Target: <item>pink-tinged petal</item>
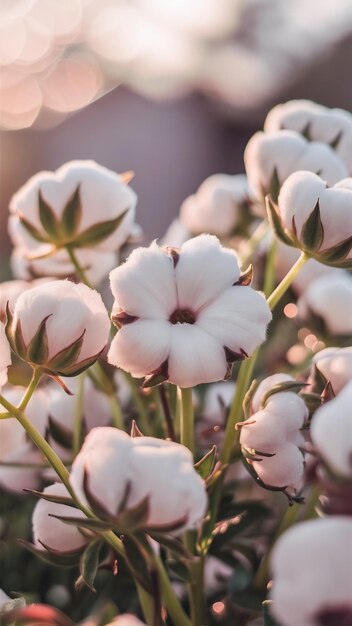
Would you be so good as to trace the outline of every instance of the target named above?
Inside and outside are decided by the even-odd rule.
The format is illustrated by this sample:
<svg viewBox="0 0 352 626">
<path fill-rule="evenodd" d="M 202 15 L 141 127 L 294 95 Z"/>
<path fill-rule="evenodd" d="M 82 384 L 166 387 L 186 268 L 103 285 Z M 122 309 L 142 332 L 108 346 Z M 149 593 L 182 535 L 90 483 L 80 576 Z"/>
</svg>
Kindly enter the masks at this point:
<svg viewBox="0 0 352 626">
<path fill-rule="evenodd" d="M 207 235 L 201 235 L 185 242 L 181 248 L 179 260 L 175 269 L 179 308 L 188 308 L 196 312 L 219 296 L 222 291 L 238 280 L 240 273 L 238 258 L 234 251 L 222 247 L 219 241 L 215 236 Z"/>
<path fill-rule="evenodd" d="M 112 342 L 108 355 L 108 359 L 110 363 L 123 369 L 138 378 L 143 377 L 150 374 L 160 366 L 168 357 L 170 351 L 171 341 L 171 323 L 160 320 L 137 320 L 119 330 Z"/>
<path fill-rule="evenodd" d="M 250 355 L 256 347 L 265 340 L 267 326 L 272 317 L 271 313 L 264 297 L 250 287 L 238 286 L 229 288 L 218 297 L 215 302 L 206 307 L 197 318 L 197 326 L 213 336 L 224 346 L 237 353 L 242 349 Z"/>
<path fill-rule="evenodd" d="M 116 301 L 115 305 L 130 314 L 138 317 L 162 319 L 168 319 L 170 315 L 177 306 L 176 291 L 173 262 L 170 256 L 158 247 L 156 243 L 152 243 L 149 248 L 139 248 L 133 251 L 126 262 L 111 272 L 110 277 L 111 289 Z"/>
<path fill-rule="evenodd" d="M 171 348 L 169 358 L 169 381 L 179 386 L 186 388 L 203 383 L 215 382 L 224 379 L 227 371 L 227 365 L 223 348 L 221 344 L 217 339 L 205 332 L 195 324 L 177 324 L 172 326 L 171 341 Z"/>
</svg>

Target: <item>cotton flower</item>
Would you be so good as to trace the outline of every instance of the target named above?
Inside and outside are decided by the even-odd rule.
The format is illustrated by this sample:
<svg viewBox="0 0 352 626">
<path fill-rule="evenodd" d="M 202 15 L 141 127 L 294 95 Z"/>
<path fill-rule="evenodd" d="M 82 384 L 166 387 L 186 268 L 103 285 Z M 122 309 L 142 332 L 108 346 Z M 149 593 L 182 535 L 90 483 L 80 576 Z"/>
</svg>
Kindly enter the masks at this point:
<svg viewBox="0 0 352 626">
<path fill-rule="evenodd" d="M 26 467 L 26 465 L 43 465 L 42 456 L 29 440 L 24 429 L 15 418 L 0 419 L 0 488 L 21 493 L 26 489 L 35 489 L 39 486 L 40 478 L 40 468 Z M 43 436 L 45 433 L 47 424 L 48 402 L 48 396 L 45 389 L 36 389 L 26 410 L 26 415 Z M 8 386 L 3 390 L 3 394 L 7 400 L 16 406 L 20 403 L 21 399 L 25 392 L 25 388 Z"/>
<path fill-rule="evenodd" d="M 111 288 L 115 298 L 112 319 L 120 329 L 112 342 L 108 356 L 109 362 L 129 372 L 136 378 L 147 376 L 147 385 L 164 379 L 183 387 L 191 387 L 200 383 L 215 382 L 228 376 L 229 364 L 250 354 L 265 338 L 266 328 L 272 316 L 263 296 L 245 284 L 249 282 L 241 277 L 236 254 L 231 250 L 223 248 L 214 236 L 202 235 L 186 242 L 179 251 L 159 248 L 154 242 L 149 248 L 139 248 L 132 253 L 126 263 L 114 270 L 110 275 Z"/>
<path fill-rule="evenodd" d="M 301 449 L 305 443 L 301 430 L 308 416 L 308 410 L 303 400 L 294 392 L 289 390 L 289 385 L 295 382 L 293 378 L 285 374 L 276 374 L 263 380 L 258 387 L 251 401 L 251 414 L 246 421 L 240 423 L 240 444 L 246 459 L 262 482 L 268 487 L 285 488 L 287 492 L 294 495 L 301 485 L 304 468 L 304 459 Z"/>
<path fill-rule="evenodd" d="M 7 334 L 12 347 L 21 358 L 35 366 L 40 366 L 46 373 L 73 376 L 87 368 L 97 359 L 107 343 L 110 329 L 109 317 L 99 294 L 95 291 L 82 284 L 75 284 L 69 281 L 53 281 L 26 291 L 17 299 L 14 309 L 10 314 Z"/>
<path fill-rule="evenodd" d="M 110 252 L 117 250 L 127 239 L 132 232 L 137 200 L 136 194 L 126 183 L 123 175 L 119 175 L 91 161 L 72 161 L 64 165 L 54 172 L 41 172 L 32 177 L 12 198 L 10 204 L 10 232 L 17 231 L 17 246 L 20 238 L 22 246 L 31 249 L 34 245 L 38 253 L 43 253 L 52 247 L 59 248 L 67 246 L 82 248 L 93 247 Z"/>
<path fill-rule="evenodd" d="M 301 171 L 293 173 L 283 184 L 279 195 L 277 208 L 270 201 L 268 206 L 272 223 L 277 235 L 287 243 L 303 250 L 322 263 L 333 266 L 349 268 L 352 263 L 352 204 L 352 178 L 347 178 L 330 187 L 318 176 L 310 172 Z"/>
<path fill-rule="evenodd" d="M 5 331 L 5 327 L 0 320 L 0 391 L 2 386 L 6 384 L 8 377 L 8 367 L 12 364 L 11 355 L 11 351 L 9 343 L 7 339 Z"/>
<path fill-rule="evenodd" d="M 121 508 L 128 510 L 141 503 L 144 499 L 148 497 L 148 508 L 145 518 L 141 519 L 141 526 L 156 526 L 161 529 L 176 526 L 188 529 L 199 524 L 205 512 L 207 501 L 205 485 L 193 467 L 193 457 L 188 449 L 179 444 L 150 437 L 131 438 L 125 433 L 115 428 L 94 428 L 88 435 L 82 448 L 73 464 L 70 477 L 71 484 L 81 501 L 91 506 L 106 511 L 106 515 L 117 518 Z M 111 479 L 118 476 L 118 480 Z"/>
<path fill-rule="evenodd" d="M 321 406 L 314 414 L 311 424 L 311 435 L 312 441 L 318 452 L 331 470 L 336 473 L 347 478 L 352 478 L 352 417 L 351 413 L 352 401 L 352 382 L 349 382 L 338 395 L 337 397 Z"/>
<path fill-rule="evenodd" d="M 335 108 L 331 109 L 311 101 L 305 100 L 293 100 L 274 107 L 267 116 L 264 125 L 264 129 L 266 133 L 270 133 L 285 129 L 292 130 L 302 134 L 309 140 L 326 143 L 332 147 L 347 166 L 349 173 L 352 173 L 352 117 L 350 113 L 344 110 Z"/>
<path fill-rule="evenodd" d="M 330 275 L 323 276 L 313 281 L 302 295 L 298 301 L 298 313 L 301 319 L 310 321 L 312 325 L 325 334 L 329 334 L 335 337 L 342 336 L 350 337 L 352 333 L 352 279 L 347 272 L 342 275 Z"/>
<path fill-rule="evenodd" d="M 14 276 L 23 280 L 29 280 L 33 278 L 46 277 L 67 278 L 78 279 L 77 272 L 70 259 L 68 253 L 64 248 L 57 251 L 49 256 L 42 258 L 34 258 L 29 255 L 28 250 L 22 246 L 14 247 L 10 261 L 11 269 Z M 117 255 L 113 252 L 98 251 L 90 248 L 82 248 L 75 251 L 76 258 L 91 285 L 96 286 L 102 282 L 117 263 Z"/>
<path fill-rule="evenodd" d="M 0 283 L 0 318 L 5 324 L 6 318 L 6 311 L 7 303 L 9 303 L 10 309 L 14 310 L 13 309 L 18 298 L 23 292 L 34 287 L 39 285 L 44 284 L 50 280 L 49 278 L 40 278 L 40 279 L 29 281 L 31 280 L 11 280 Z"/>
<path fill-rule="evenodd" d="M 248 221 L 249 215 L 249 203 L 250 197 L 247 180 L 244 175 L 236 175 L 216 174 L 209 177 L 201 184 L 196 193 L 188 197 L 180 207 L 180 220 L 187 230 L 194 235 L 198 235 L 202 233 L 207 233 L 222 237 L 231 235 L 234 230 L 243 220 Z"/>
<path fill-rule="evenodd" d="M 32 520 L 33 540 L 35 545 L 40 549 L 47 549 L 66 553 L 79 551 L 87 542 L 87 538 L 83 535 L 77 527 L 65 523 L 51 516 L 60 516 L 73 517 L 78 519 L 85 519 L 84 514 L 79 510 L 66 505 L 48 501 L 44 499 L 40 499 L 33 510 Z M 44 489 L 43 493 L 50 496 L 69 497 L 68 491 L 62 483 L 54 483 Z"/>
<path fill-rule="evenodd" d="M 272 604 L 270 610 L 282 626 L 343 626 L 351 623 L 352 611 L 351 583 L 352 577 L 352 562 L 348 555 L 352 554 L 352 522 L 350 518 L 337 516 L 313 520 L 296 525 L 283 534 L 274 546 L 271 559 L 271 565 L 273 576 L 273 585 L 271 591 Z"/>
<path fill-rule="evenodd" d="M 258 131 L 250 140 L 244 152 L 244 161 L 249 184 L 252 191 L 259 200 L 263 200 L 267 194 L 271 194 L 272 198 L 276 201 L 279 189 L 286 179 L 294 172 L 302 170 L 318 173 L 327 181 L 329 185 L 333 185 L 348 176 L 348 170 L 343 162 L 330 147 L 323 143 L 309 142 L 302 136 L 292 131 L 285 130 L 269 134 Z"/>
<path fill-rule="evenodd" d="M 319 371 L 331 385 L 336 396 L 348 383 L 352 381 L 352 346 L 342 348 L 334 347 L 323 349 L 315 355 L 312 362 L 313 368 L 311 377 L 314 378 L 314 368 L 317 368 Z"/>
</svg>

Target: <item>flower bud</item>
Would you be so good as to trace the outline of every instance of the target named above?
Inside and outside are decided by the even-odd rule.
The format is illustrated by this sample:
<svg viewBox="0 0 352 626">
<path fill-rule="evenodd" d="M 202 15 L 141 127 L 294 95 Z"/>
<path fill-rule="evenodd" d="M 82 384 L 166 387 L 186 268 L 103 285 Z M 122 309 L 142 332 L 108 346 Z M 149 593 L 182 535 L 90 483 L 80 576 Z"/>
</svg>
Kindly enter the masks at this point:
<svg viewBox="0 0 352 626">
<path fill-rule="evenodd" d="M 5 327 L 0 320 L 0 390 L 6 384 L 8 377 L 8 367 L 12 364 L 11 356 L 11 352 L 10 345 L 8 341 L 6 336 Z"/>
<path fill-rule="evenodd" d="M 285 130 L 269 134 L 258 132 L 251 138 L 244 152 L 244 161 L 249 184 L 252 191 L 259 200 L 263 201 L 266 195 L 270 194 L 272 199 L 276 202 L 281 185 L 294 172 L 304 170 L 319 173 L 331 186 L 348 176 L 348 170 L 343 162 L 330 147 L 323 143 L 308 142 L 304 137 L 292 131 Z"/>
<path fill-rule="evenodd" d="M 23 247 L 36 247 L 37 252 L 44 251 L 51 245 L 57 248 L 68 246 L 80 248 L 94 247 L 111 252 L 117 250 L 126 240 L 132 232 L 137 198 L 135 193 L 126 183 L 123 175 L 119 175 L 91 161 L 72 161 L 62 166 L 55 172 L 41 172 L 31 178 L 13 197 L 10 204 L 10 223 L 13 222 L 18 234 L 17 245 L 20 239 Z"/>
<path fill-rule="evenodd" d="M 352 266 L 352 204 L 352 179 L 347 178 L 330 187 L 317 175 L 306 171 L 300 171 L 294 173 L 286 180 L 281 189 L 276 207 L 269 199 L 268 206 L 269 219 L 278 237 L 286 243 L 302 250 L 322 263 L 335 267 L 348 268 Z"/>
<path fill-rule="evenodd" d="M 293 100 L 276 106 L 270 111 L 266 118 L 264 125 L 264 129 L 266 133 L 270 133 L 285 129 L 296 131 L 311 141 L 316 141 L 325 143 L 333 148 L 346 165 L 350 174 L 352 170 L 352 117 L 350 113 L 341 109 L 330 109 L 317 103 L 306 100 Z"/>
<path fill-rule="evenodd" d="M 35 545 L 40 549 L 47 549 L 62 552 L 77 552 L 87 543 L 87 539 L 76 526 L 69 525 L 53 516 L 73 517 L 78 519 L 85 519 L 84 514 L 79 510 L 69 506 L 41 499 L 36 505 L 33 512 L 32 518 L 33 540 Z M 54 483 L 44 489 L 43 493 L 52 496 L 69 496 L 67 490 L 62 483 Z"/>
<path fill-rule="evenodd" d="M 332 387 L 334 394 L 337 395 L 348 383 L 352 381 L 352 346 L 343 348 L 333 347 L 322 350 L 313 357 L 311 379 L 314 379 L 314 371 L 316 367 L 324 378 L 329 382 Z"/>
<path fill-rule="evenodd" d="M 69 281 L 53 281 L 26 291 L 17 300 L 13 313 L 8 308 L 7 335 L 12 348 L 23 360 L 51 375 L 75 376 L 94 363 L 101 353 L 108 341 L 110 326 L 109 318 L 100 296 L 97 292 L 82 284 L 75 284 Z"/>
<path fill-rule="evenodd" d="M 350 338 L 352 334 L 352 279 L 347 272 L 343 274 L 323 276 L 313 281 L 299 299 L 297 305 L 300 318 L 307 321 L 311 327 L 323 336 L 344 337 Z"/>
<path fill-rule="evenodd" d="M 352 479 L 352 438 L 351 434 L 352 430 L 351 410 L 352 402 L 352 382 L 349 382 L 338 395 L 337 397 L 321 406 L 314 414 L 311 423 L 311 435 L 312 441 L 318 452 L 321 456 L 332 472 L 347 478 Z"/>
<path fill-rule="evenodd" d="M 352 554 L 352 521 L 348 518 L 338 516 L 319 519 L 297 524 L 282 535 L 274 546 L 271 559 L 271 565 L 273 576 L 271 612 L 282 626 L 326 626 L 343 626 L 351 623 L 352 611 L 351 583 L 352 577 L 352 562 L 348 555 Z"/>
<path fill-rule="evenodd" d="M 207 233 L 222 237 L 230 236 L 243 220 L 248 222 L 249 214 L 249 191 L 246 177 L 242 175 L 233 176 L 224 174 L 216 174 L 207 178 L 200 186 L 195 194 L 188 197 L 180 207 L 180 221 L 191 234 L 196 235 Z"/>
<path fill-rule="evenodd" d="M 193 467 L 193 459 L 190 450 L 179 444 L 150 437 L 130 438 L 127 434 L 114 428 L 94 428 L 86 438 L 84 445 L 74 461 L 71 472 L 70 481 L 80 500 L 90 506 L 98 515 L 102 515 L 118 522 L 119 515 L 127 513 L 145 501 L 146 505 L 139 521 L 139 527 L 157 527 L 161 529 L 177 530 L 194 527 L 200 522 L 205 512 L 207 501 L 205 485 Z M 118 476 L 118 480 L 111 480 L 111 476 Z"/>
</svg>

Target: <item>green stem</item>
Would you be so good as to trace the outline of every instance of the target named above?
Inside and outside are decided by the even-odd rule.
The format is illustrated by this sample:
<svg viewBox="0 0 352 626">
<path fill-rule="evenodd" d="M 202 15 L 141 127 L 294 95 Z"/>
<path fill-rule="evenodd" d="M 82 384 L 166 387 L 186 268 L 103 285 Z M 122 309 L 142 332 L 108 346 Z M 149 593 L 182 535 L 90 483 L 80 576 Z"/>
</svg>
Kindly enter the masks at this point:
<svg viewBox="0 0 352 626">
<path fill-rule="evenodd" d="M 123 417 L 120 405 L 115 395 L 113 394 L 111 395 L 110 396 L 110 403 L 111 407 L 113 424 L 116 428 L 121 429 L 123 429 L 124 425 L 123 422 Z"/>
<path fill-rule="evenodd" d="M 192 388 L 181 388 L 181 414 L 180 443 L 189 448 L 193 454 L 195 450 L 194 437 L 194 418 L 193 407 Z"/>
<path fill-rule="evenodd" d="M 40 381 L 43 375 L 43 374 L 40 368 L 33 368 L 32 378 L 28 387 L 18 407 L 19 411 L 24 411 L 26 408 L 30 400 Z"/>
<path fill-rule="evenodd" d="M 191 571 L 190 596 L 191 613 L 192 623 L 197 626 L 203 626 L 207 623 L 206 600 L 204 592 L 204 567 L 205 561 L 203 556 L 193 560 L 190 566 Z"/>
<path fill-rule="evenodd" d="M 81 446 L 82 429 L 83 407 L 84 392 L 85 376 L 85 371 L 79 377 L 79 382 L 78 391 L 75 399 L 75 403 L 73 419 L 73 453 L 75 457 L 78 453 Z"/>
<path fill-rule="evenodd" d="M 316 508 L 319 502 L 320 492 L 319 486 L 313 485 L 305 506 L 304 517 L 305 521 L 306 520 L 312 519 L 318 516 L 317 515 Z"/>
<path fill-rule="evenodd" d="M 81 282 L 87 285 L 88 287 L 93 288 L 89 280 L 88 279 L 84 270 L 80 264 L 73 249 L 69 246 L 65 246 L 70 259 L 76 271 L 77 275 Z"/>
<path fill-rule="evenodd" d="M 310 258 L 306 253 L 302 251 L 299 258 L 284 278 L 269 297 L 268 296 L 267 302 L 271 310 L 273 310 L 292 283 L 294 279 L 297 275 L 300 270 Z"/>
<path fill-rule="evenodd" d="M 184 611 L 180 602 L 176 596 L 162 562 L 156 554 L 153 559 L 158 571 L 163 600 L 165 606 L 175 625 L 176 626 L 198 626 L 193 624 Z"/>
<path fill-rule="evenodd" d="M 147 411 L 143 401 L 140 395 L 139 387 L 136 379 L 135 379 L 129 374 L 125 373 L 128 382 L 130 386 L 132 398 L 136 408 L 138 412 L 138 420 L 136 420 L 137 424 L 140 428 L 144 435 L 149 433 L 149 423 Z"/>
<path fill-rule="evenodd" d="M 241 259 L 241 264 L 244 269 L 251 260 L 253 253 L 256 249 L 259 244 L 265 236 L 269 229 L 269 225 L 267 221 L 263 220 L 256 229 L 253 233 L 251 237 L 247 241 L 245 247 L 247 251 L 246 255 Z"/>
</svg>

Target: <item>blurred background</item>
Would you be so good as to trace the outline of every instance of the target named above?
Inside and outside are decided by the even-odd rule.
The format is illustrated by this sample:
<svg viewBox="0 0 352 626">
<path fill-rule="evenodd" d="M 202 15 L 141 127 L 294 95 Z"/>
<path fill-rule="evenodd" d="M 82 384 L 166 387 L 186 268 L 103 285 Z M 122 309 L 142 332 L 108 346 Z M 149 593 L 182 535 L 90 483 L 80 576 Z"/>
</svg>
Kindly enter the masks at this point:
<svg viewBox="0 0 352 626">
<path fill-rule="evenodd" d="M 66 161 L 77 158 L 92 159 L 116 171 L 134 170 L 136 175 L 132 184 L 139 196 L 138 221 L 144 229 L 147 241 L 163 234 L 183 199 L 195 190 L 204 178 L 215 172 L 236 173 L 243 171 L 242 152 L 251 134 L 260 127 L 269 108 L 279 102 L 294 98 L 313 99 L 323 104 L 352 110 L 352 85 L 350 79 L 352 56 L 352 0 L 193 0 L 0 0 L 0 159 L 1 279 L 9 275 L 7 258 L 11 248 L 7 235 L 7 209 L 10 197 L 30 176 L 42 169 L 55 169 Z"/>
</svg>

